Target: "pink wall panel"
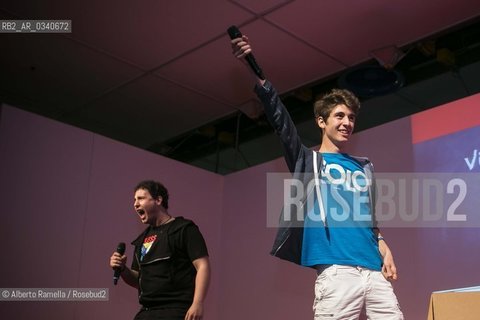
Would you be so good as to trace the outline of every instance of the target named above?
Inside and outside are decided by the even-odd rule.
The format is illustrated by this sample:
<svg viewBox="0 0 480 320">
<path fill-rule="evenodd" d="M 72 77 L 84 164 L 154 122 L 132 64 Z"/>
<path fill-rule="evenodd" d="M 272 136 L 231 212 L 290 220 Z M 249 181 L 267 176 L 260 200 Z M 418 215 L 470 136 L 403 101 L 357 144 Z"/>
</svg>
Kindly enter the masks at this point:
<svg viewBox="0 0 480 320">
<path fill-rule="evenodd" d="M 83 229 L 88 196 L 88 183 L 91 164 L 90 157 L 84 157 L 92 152 L 92 134 L 87 132 L 71 128 L 65 130 L 64 125 L 38 117 L 10 107 L 3 107 L 0 126 L 0 182 L 1 188 L 0 197 L 2 221 L 0 225 L 0 247 L 4 257 L 0 266 L 0 288 L 77 287 L 79 279 L 82 247 L 84 238 Z M 59 311 L 51 319 L 73 319 L 73 304 L 57 302 L 50 304 L 38 302 L 26 304 L 4 302 L 0 304 L 0 313 L 4 319 L 35 319 L 34 315 L 48 314 L 52 313 L 52 307 Z"/>
<path fill-rule="evenodd" d="M 1 179 L 2 224 L 0 224 L 0 245 L 3 253 L 10 255 L 0 265 L 0 272 L 4 275 L 0 281 L 0 287 L 27 288 L 110 288 L 110 298 L 108 302 L 0 302 L 0 314 L 7 319 L 79 319 L 132 318 L 139 308 L 135 290 L 121 282 L 115 288 L 112 283 L 112 271 L 108 265 L 109 257 L 121 240 L 129 244 L 144 228 L 132 210 L 133 187 L 140 180 L 150 178 L 162 181 L 170 189 L 170 213 L 191 218 L 199 225 L 205 236 L 211 256 L 213 271 L 220 270 L 220 226 L 223 180 L 220 176 L 137 149 L 91 133 L 68 126 L 9 107 L 3 106 L 0 125 Z M 216 319 L 216 301 L 219 288 L 219 277 L 213 277 L 206 307 L 207 318 Z M 132 249 L 128 244 L 127 252 L 131 257 Z M 29 307 L 18 308 L 21 304 Z"/>
<path fill-rule="evenodd" d="M 222 274 L 222 294 L 224 298 L 220 307 L 220 319 L 238 320 L 243 319 L 259 320 L 264 319 L 312 319 L 311 307 L 313 300 L 313 290 L 314 272 L 282 261 L 269 255 L 276 229 L 267 227 L 266 206 L 267 188 L 266 172 L 281 172 L 286 170 L 282 158 L 274 161 L 251 168 L 225 177 L 224 210 L 222 240 L 223 265 Z"/>
</svg>

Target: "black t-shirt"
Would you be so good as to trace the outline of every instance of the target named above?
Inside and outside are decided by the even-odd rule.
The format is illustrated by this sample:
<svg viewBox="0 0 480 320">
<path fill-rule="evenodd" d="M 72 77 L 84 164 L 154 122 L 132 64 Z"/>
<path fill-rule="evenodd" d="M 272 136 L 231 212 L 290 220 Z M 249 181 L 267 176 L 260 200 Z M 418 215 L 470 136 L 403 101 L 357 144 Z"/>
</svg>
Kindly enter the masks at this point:
<svg viewBox="0 0 480 320">
<path fill-rule="evenodd" d="M 204 239 L 197 226 L 192 221 L 178 217 L 170 223 L 156 227 L 149 227 L 132 243 L 135 247 L 135 257 L 132 263 L 132 269 L 139 272 L 139 302 L 145 307 L 187 310 L 193 301 L 196 271 L 192 263 L 196 259 L 209 255 Z"/>
</svg>

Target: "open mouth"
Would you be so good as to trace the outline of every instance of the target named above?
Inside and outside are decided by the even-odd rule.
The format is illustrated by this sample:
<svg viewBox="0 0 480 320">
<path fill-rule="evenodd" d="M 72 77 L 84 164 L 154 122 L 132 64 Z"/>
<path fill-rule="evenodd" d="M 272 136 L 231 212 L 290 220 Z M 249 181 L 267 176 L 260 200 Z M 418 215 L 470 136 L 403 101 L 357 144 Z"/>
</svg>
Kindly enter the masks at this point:
<svg viewBox="0 0 480 320">
<path fill-rule="evenodd" d="M 140 219 L 142 223 L 146 223 L 148 219 L 147 214 L 143 209 L 137 209 L 136 211 L 139 216 Z"/>
</svg>

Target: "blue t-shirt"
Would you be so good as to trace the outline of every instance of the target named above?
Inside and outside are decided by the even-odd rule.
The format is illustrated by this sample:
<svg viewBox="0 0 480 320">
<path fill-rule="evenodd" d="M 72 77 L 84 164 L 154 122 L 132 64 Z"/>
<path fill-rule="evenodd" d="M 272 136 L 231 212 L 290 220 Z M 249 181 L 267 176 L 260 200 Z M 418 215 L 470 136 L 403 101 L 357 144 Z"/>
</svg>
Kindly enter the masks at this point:
<svg viewBox="0 0 480 320">
<path fill-rule="evenodd" d="M 322 153 L 323 161 L 321 169 L 320 189 L 321 197 L 326 218 L 326 227 L 320 217 L 320 209 L 315 190 L 313 190 L 314 200 L 308 209 L 305 219 L 302 250 L 302 266 L 313 266 L 321 264 L 334 264 L 364 267 L 373 270 L 381 270 L 381 259 L 375 234 L 372 229 L 372 219 L 369 192 L 371 182 L 367 178 L 362 167 L 358 161 L 346 154 L 338 153 Z"/>
</svg>

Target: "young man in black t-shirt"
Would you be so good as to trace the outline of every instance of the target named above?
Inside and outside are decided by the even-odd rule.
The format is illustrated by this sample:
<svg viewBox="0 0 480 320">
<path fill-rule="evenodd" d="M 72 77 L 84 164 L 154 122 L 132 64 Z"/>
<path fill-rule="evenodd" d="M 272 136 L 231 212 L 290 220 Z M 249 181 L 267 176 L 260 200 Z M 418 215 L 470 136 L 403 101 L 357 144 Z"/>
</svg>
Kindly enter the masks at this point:
<svg viewBox="0 0 480 320">
<path fill-rule="evenodd" d="M 141 308 L 134 320 L 148 320 L 152 319 L 171 320 L 198 320 L 203 318 L 203 303 L 206 296 L 210 275 L 210 269 L 207 248 L 203 237 L 198 228 L 193 222 L 182 217 L 173 217 L 168 212 L 168 190 L 157 181 L 141 181 L 135 188 L 134 207 L 142 223 L 150 225 L 131 243 L 135 246 L 134 257 L 131 268 L 126 267 L 127 257 L 116 252 L 110 257 L 110 267 L 121 269 L 121 277 L 129 285 L 138 289 Z"/>
</svg>

